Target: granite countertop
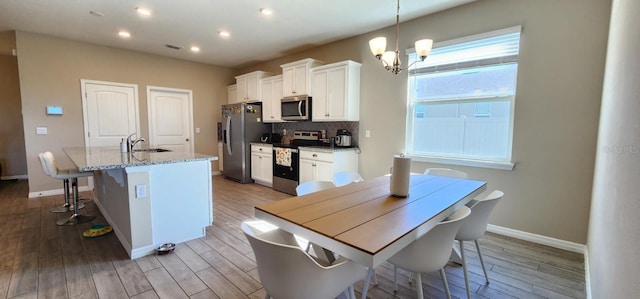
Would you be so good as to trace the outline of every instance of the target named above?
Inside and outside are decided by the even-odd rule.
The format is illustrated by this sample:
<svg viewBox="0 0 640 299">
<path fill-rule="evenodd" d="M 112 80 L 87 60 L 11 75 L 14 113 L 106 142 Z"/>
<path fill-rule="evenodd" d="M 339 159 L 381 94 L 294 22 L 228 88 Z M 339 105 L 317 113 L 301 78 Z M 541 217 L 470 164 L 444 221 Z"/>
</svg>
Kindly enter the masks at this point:
<svg viewBox="0 0 640 299">
<path fill-rule="evenodd" d="M 356 150 L 356 147 L 333 147 L 333 148 L 329 146 L 299 146 L 298 148 L 301 150 L 315 151 L 320 152 L 327 152 L 329 153 L 343 151 L 349 151 Z M 264 146 L 268 147 L 272 147 L 274 145 L 270 143 L 254 142 L 250 142 L 250 145 Z"/>
<path fill-rule="evenodd" d="M 173 151 L 161 152 L 150 152 L 138 151 L 131 153 L 122 153 L 119 147 L 74 147 L 70 148 L 63 148 L 64 151 L 80 171 L 89 171 L 113 169 L 129 167 L 176 163 L 207 160 L 218 160 L 218 156 L 213 156 L 195 153 Z"/>
<path fill-rule="evenodd" d="M 358 148 L 354 147 L 341 147 L 333 146 L 335 147 L 321 146 L 300 146 L 299 149 L 302 150 L 312 151 L 321 152 L 328 152 L 328 153 L 344 151 L 354 151 Z"/>
</svg>

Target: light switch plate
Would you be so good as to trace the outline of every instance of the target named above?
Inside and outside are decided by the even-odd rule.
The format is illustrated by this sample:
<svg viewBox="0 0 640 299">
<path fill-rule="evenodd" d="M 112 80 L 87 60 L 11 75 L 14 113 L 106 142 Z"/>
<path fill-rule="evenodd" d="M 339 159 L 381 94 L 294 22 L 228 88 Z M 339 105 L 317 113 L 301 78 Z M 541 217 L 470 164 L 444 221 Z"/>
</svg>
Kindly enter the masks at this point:
<svg viewBox="0 0 640 299">
<path fill-rule="evenodd" d="M 142 198 L 146 197 L 146 185 L 142 184 L 138 185 L 135 185 L 136 197 L 137 198 Z"/>
<path fill-rule="evenodd" d="M 48 128 L 46 127 L 36 127 L 36 134 L 39 135 L 47 135 L 48 133 Z"/>
</svg>

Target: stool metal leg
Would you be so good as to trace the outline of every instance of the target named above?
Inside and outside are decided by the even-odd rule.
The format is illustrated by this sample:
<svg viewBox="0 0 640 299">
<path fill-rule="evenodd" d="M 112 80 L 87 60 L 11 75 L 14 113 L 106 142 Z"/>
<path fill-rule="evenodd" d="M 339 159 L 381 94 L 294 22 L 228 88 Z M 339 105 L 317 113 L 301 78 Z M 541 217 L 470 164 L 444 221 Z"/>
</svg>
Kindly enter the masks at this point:
<svg viewBox="0 0 640 299">
<path fill-rule="evenodd" d="M 64 195 L 65 203 L 60 207 L 52 208 L 49 212 L 56 213 L 61 213 L 72 212 L 74 209 L 74 205 L 71 204 L 69 198 L 69 179 L 65 179 L 63 180 L 64 186 Z M 82 209 L 86 206 L 82 203 L 78 203 L 78 209 Z"/>
<path fill-rule="evenodd" d="M 75 225 L 81 223 L 88 222 L 96 218 L 96 216 L 88 215 L 80 215 L 78 211 L 78 196 L 77 177 L 72 180 L 72 185 L 74 204 L 74 213 L 68 218 L 57 221 L 57 225 L 63 226 L 64 225 Z"/>
</svg>

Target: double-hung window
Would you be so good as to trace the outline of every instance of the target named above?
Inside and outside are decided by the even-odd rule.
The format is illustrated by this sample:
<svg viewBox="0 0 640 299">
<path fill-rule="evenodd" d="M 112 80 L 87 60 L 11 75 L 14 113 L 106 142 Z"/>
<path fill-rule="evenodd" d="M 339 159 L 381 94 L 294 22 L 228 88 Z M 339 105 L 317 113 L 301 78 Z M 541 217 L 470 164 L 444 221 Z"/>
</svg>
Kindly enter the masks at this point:
<svg viewBox="0 0 640 299">
<path fill-rule="evenodd" d="M 435 44 L 431 53 L 424 62 L 417 61 L 409 71 L 408 82 L 408 100 L 406 152 L 416 160 L 443 163 L 507 169 L 514 168 L 511 160 L 514 108 L 520 37 L 520 26 Z M 415 52 L 409 51 L 409 63 L 417 60 Z"/>
</svg>

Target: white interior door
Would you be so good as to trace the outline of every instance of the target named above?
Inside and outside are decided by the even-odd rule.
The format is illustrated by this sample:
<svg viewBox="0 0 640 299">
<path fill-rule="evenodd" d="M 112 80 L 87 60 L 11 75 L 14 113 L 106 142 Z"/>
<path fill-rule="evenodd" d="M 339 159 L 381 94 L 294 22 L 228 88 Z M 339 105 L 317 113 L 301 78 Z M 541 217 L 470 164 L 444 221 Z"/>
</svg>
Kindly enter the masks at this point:
<svg viewBox="0 0 640 299">
<path fill-rule="evenodd" d="M 139 132 L 137 85 L 108 82 L 85 80 L 81 80 L 81 86 L 83 98 L 83 109 L 85 140 L 85 146 L 118 146 L 122 138 L 126 138 L 129 134 Z"/>
<path fill-rule="evenodd" d="M 159 87 L 147 86 L 147 98 L 149 113 L 149 143 L 150 147 L 156 147 L 168 149 L 175 151 L 193 152 L 193 123 L 192 100 L 192 91 Z"/>
</svg>

